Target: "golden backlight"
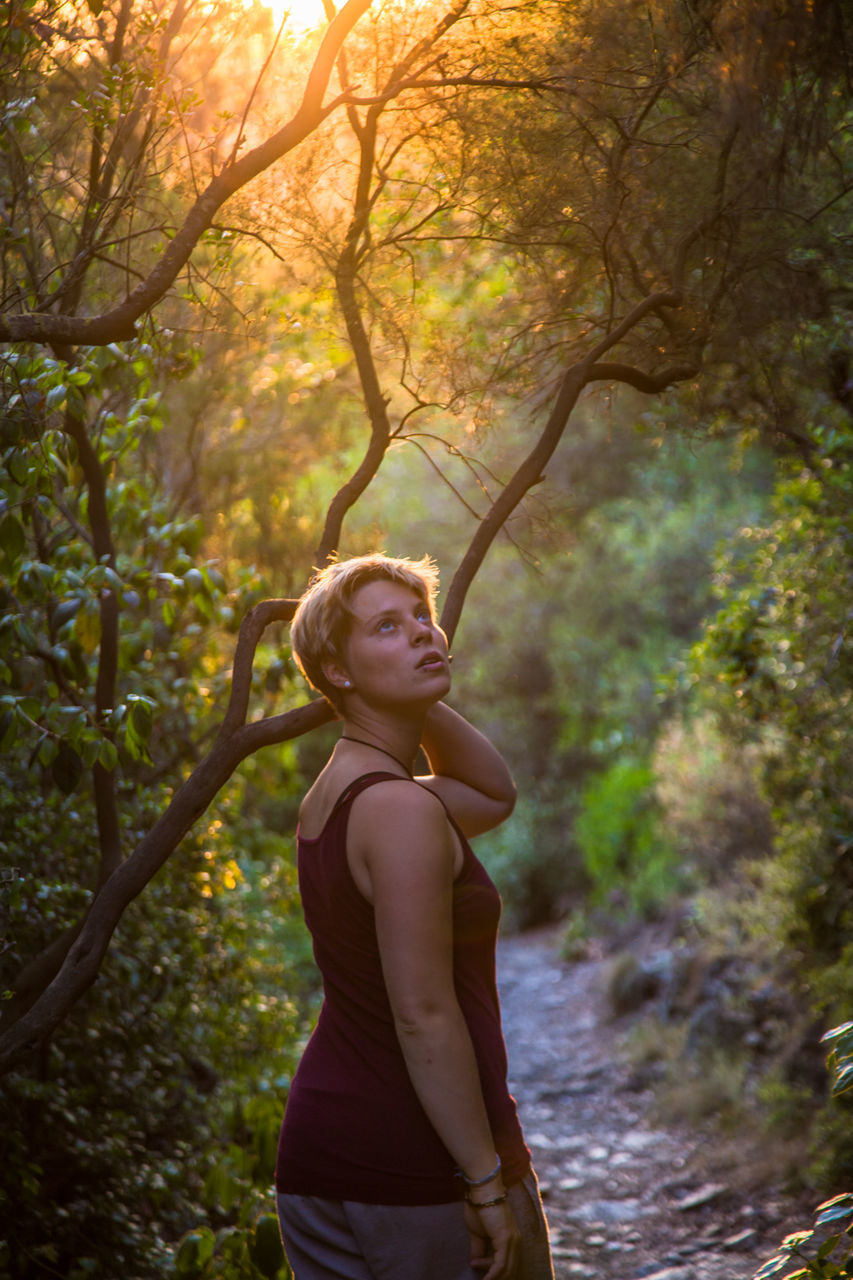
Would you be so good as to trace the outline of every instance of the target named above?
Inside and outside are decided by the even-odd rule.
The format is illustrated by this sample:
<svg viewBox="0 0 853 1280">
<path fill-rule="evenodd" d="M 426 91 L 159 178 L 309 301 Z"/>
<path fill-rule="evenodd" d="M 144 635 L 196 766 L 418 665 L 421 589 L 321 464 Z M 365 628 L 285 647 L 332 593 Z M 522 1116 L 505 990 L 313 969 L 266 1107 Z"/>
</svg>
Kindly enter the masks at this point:
<svg viewBox="0 0 853 1280">
<path fill-rule="evenodd" d="M 285 18 L 285 29 L 295 33 L 303 33 L 325 25 L 327 21 L 324 11 L 322 0 L 268 0 L 268 6 L 273 16 L 274 22 L 277 28 Z"/>
</svg>

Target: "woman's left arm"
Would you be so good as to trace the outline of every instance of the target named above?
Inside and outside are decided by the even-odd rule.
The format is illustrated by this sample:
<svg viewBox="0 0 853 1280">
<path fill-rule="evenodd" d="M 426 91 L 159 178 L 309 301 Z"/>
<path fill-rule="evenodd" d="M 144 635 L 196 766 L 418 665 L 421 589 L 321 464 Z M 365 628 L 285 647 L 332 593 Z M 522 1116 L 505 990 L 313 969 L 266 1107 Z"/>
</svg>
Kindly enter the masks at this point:
<svg viewBox="0 0 853 1280">
<path fill-rule="evenodd" d="M 507 765 L 498 751 L 484 735 L 444 703 L 438 703 L 429 710 L 426 720 L 421 744 L 433 773 L 416 779 L 419 783 L 439 796 L 467 836 L 474 836 L 497 826 L 510 815 L 515 805 L 516 789 Z"/>
</svg>

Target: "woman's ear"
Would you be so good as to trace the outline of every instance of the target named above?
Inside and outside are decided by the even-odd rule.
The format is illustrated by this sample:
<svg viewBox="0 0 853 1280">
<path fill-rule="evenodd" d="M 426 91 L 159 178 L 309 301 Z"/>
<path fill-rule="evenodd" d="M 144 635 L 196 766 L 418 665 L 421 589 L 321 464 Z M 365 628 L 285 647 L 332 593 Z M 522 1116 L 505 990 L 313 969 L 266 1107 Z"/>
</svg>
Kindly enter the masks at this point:
<svg viewBox="0 0 853 1280">
<path fill-rule="evenodd" d="M 352 684 L 346 671 L 341 665 L 336 662 L 328 662 L 322 664 L 323 673 L 327 681 L 332 687 L 342 690 L 348 690 L 352 688 Z"/>
</svg>

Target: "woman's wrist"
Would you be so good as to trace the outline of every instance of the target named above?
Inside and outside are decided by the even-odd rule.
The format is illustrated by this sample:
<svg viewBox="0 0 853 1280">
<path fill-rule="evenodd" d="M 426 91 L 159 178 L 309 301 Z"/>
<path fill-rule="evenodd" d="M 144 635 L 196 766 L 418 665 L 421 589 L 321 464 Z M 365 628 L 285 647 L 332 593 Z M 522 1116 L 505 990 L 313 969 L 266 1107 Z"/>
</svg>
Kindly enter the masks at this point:
<svg viewBox="0 0 853 1280">
<path fill-rule="evenodd" d="M 496 1180 L 500 1178 L 502 1167 L 501 1158 L 496 1152 L 494 1158 L 496 1162 L 490 1171 L 480 1176 L 474 1175 L 470 1175 L 460 1168 L 457 1171 L 457 1176 L 460 1177 L 466 1186 L 466 1196 L 468 1191 L 491 1184 Z"/>
<path fill-rule="evenodd" d="M 496 1163 L 488 1172 L 479 1177 L 470 1176 L 462 1170 L 458 1170 L 458 1175 L 466 1185 L 464 1195 L 467 1203 L 476 1209 L 490 1208 L 504 1203 L 507 1199 L 507 1193 L 503 1185 L 501 1160 L 499 1155 L 495 1155 Z"/>
<path fill-rule="evenodd" d="M 467 1203 L 472 1207 L 476 1209 L 485 1209 L 497 1206 L 506 1202 L 508 1198 L 508 1193 L 504 1190 L 500 1190 L 486 1198 L 479 1197 L 475 1198 L 468 1193 L 465 1198 Z"/>
</svg>

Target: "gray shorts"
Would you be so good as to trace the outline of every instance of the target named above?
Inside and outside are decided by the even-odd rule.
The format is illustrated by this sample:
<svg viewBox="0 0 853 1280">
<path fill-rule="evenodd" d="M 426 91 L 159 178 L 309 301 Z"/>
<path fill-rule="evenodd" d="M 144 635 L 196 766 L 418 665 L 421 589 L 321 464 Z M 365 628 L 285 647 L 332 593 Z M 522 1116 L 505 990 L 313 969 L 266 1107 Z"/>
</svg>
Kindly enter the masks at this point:
<svg viewBox="0 0 853 1280">
<path fill-rule="evenodd" d="M 469 1243 L 461 1202 L 427 1206 L 386 1206 L 279 1193 L 277 1203 L 285 1250 L 296 1280 L 477 1280 L 481 1275 L 469 1266 Z M 509 1200 L 522 1235 L 515 1280 L 554 1280 L 547 1225 L 534 1172 L 530 1172 L 523 1182 L 509 1189 Z"/>
</svg>

